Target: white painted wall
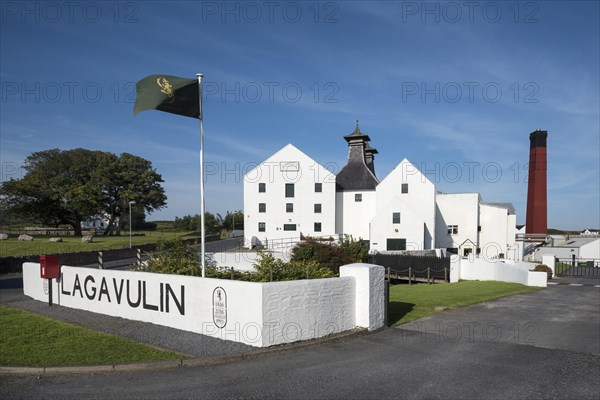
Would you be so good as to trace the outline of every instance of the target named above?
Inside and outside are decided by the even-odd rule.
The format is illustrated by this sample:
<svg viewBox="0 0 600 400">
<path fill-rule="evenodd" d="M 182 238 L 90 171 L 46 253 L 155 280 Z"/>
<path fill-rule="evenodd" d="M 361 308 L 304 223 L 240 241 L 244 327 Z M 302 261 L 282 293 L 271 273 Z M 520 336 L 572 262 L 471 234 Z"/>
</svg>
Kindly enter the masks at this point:
<svg viewBox="0 0 600 400">
<path fill-rule="evenodd" d="M 462 193 L 458 194 L 437 194 L 436 199 L 437 208 L 436 229 L 436 248 L 445 248 L 454 247 L 458 248 L 467 240 L 472 241 L 475 245 L 479 244 L 478 236 L 479 214 L 479 208 L 480 196 L 476 193 Z M 458 234 L 450 235 L 447 232 L 447 225 L 458 225 Z M 472 253 L 476 253 L 475 248 Z"/>
<path fill-rule="evenodd" d="M 370 330 L 376 330 L 384 327 L 385 315 L 385 307 L 383 294 L 384 292 L 384 267 L 376 265 L 360 263 L 356 263 L 340 267 L 340 277 L 354 277 L 356 284 L 354 303 L 354 309 L 356 317 L 356 324 L 360 326 L 366 327 Z"/>
<path fill-rule="evenodd" d="M 435 205 L 436 199 L 436 190 L 434 184 L 423 174 L 419 170 L 415 165 L 405 158 L 380 182 L 376 189 L 377 195 L 377 199 L 376 206 L 378 210 L 387 206 L 393 198 L 397 196 L 423 221 L 425 225 L 423 230 L 424 234 L 416 243 L 422 243 L 421 249 L 432 249 L 434 246 L 436 223 L 436 209 Z M 408 193 L 401 193 L 401 187 L 403 183 L 408 183 Z M 416 231 L 410 233 L 412 237 Z"/>
<path fill-rule="evenodd" d="M 425 221 L 406 204 L 400 196 L 394 196 L 389 203 L 382 207 L 378 207 L 376 216 L 372 220 L 370 226 L 371 250 L 382 251 L 387 251 L 387 239 L 406 239 L 406 250 L 422 250 L 424 245 L 423 241 L 425 234 Z M 393 223 L 393 212 L 400 212 L 400 224 Z"/>
<path fill-rule="evenodd" d="M 480 220 L 479 224 L 481 227 L 479 248 L 481 248 L 481 256 L 488 259 L 501 258 L 506 258 L 507 252 L 508 220 L 508 209 L 486 204 L 480 204 Z"/>
<path fill-rule="evenodd" d="M 369 240 L 370 230 L 369 225 L 376 212 L 376 191 L 345 191 L 336 193 L 336 199 L 337 215 L 338 219 L 336 227 L 336 233 L 352 235 L 354 239 L 358 239 Z M 362 202 L 355 202 L 355 194 L 362 194 Z"/>
<path fill-rule="evenodd" d="M 358 267 L 353 264 L 349 268 L 341 267 L 341 278 L 265 283 L 260 283 L 129 271 L 103 270 L 63 266 L 61 282 L 52 281 L 54 303 L 66 307 L 82 309 L 98 313 L 157 324 L 260 347 L 320 337 L 358 327 L 377 329 L 384 325 L 380 314 L 383 303 L 383 267 L 364 265 Z M 40 266 L 35 263 L 24 263 L 23 269 L 24 294 L 37 300 L 48 302 L 48 296 L 44 289 L 44 280 L 40 278 Z M 226 323 L 220 327 L 215 323 L 213 301 L 219 288 L 223 293 L 222 300 L 226 305 Z M 364 310 L 370 310 L 375 314 L 365 319 Z"/>
<path fill-rule="evenodd" d="M 275 240 L 285 238 L 299 238 L 301 234 L 311 236 L 335 235 L 335 175 L 292 145 L 288 144 L 256 167 L 244 175 L 244 212 L 245 216 L 244 233 L 246 243 L 251 243 L 254 237 L 263 245 L 269 240 Z M 293 183 L 295 187 L 295 198 L 285 198 L 285 183 Z M 283 231 L 284 224 L 296 224 L 296 231 Z M 266 225 L 266 232 L 258 232 L 258 223 L 263 221 Z M 259 183 L 266 183 L 266 193 L 259 193 Z M 266 213 L 259 213 L 259 203 L 266 203 Z M 321 222 L 321 232 L 316 232 L 313 227 L 315 222 Z M 292 203 L 294 208 L 292 213 L 286 212 L 286 203 Z M 322 192 L 315 192 L 315 187 L 316 182 L 322 183 Z M 314 204 L 321 204 L 321 213 L 314 213 Z"/>
<path fill-rule="evenodd" d="M 460 280 L 489 280 L 518 283 L 529 286 L 543 287 L 547 287 L 547 273 L 531 271 L 535 267 L 534 263 L 521 262 L 490 260 L 474 257 L 459 257 L 454 254 L 451 258 L 451 270 L 450 274 L 451 282 L 457 282 Z"/>
</svg>

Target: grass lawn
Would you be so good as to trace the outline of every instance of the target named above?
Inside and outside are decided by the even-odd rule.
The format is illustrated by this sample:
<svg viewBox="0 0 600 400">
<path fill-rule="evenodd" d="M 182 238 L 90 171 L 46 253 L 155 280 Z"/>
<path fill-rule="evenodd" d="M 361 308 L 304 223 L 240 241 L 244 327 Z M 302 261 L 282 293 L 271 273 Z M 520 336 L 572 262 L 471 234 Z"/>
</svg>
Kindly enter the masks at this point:
<svg viewBox="0 0 600 400">
<path fill-rule="evenodd" d="M 0 257 L 35 255 L 44 254 L 50 254 L 91 251 L 126 248 L 129 246 L 129 235 L 124 233 L 122 236 L 94 236 L 93 243 L 83 243 L 80 237 L 62 237 L 63 243 L 52 243 L 48 241 L 49 236 L 36 236 L 33 241 L 18 241 L 16 235 L 11 235 L 9 239 L 0 241 Z M 147 231 L 143 232 L 134 232 L 131 240 L 133 245 L 152 243 L 162 240 L 174 239 L 175 237 L 186 238 L 195 236 L 195 232 L 153 231 Z"/>
<path fill-rule="evenodd" d="M 35 314 L 6 307 L 0 305 L 0 366 L 50 366 L 111 364 L 163 360 L 173 360 L 183 358 L 179 354 L 159 350 L 119 337 L 93 331 L 74 325 L 58 321 Z"/>
<path fill-rule="evenodd" d="M 461 307 L 507 296 L 535 291 L 541 288 L 524 286 L 520 284 L 494 281 L 465 281 L 456 283 L 431 285 L 424 284 L 412 285 L 391 285 L 390 290 L 389 325 L 397 325 L 409 322 L 420 318 L 438 313 L 435 309 L 436 305 L 451 309 Z"/>
</svg>

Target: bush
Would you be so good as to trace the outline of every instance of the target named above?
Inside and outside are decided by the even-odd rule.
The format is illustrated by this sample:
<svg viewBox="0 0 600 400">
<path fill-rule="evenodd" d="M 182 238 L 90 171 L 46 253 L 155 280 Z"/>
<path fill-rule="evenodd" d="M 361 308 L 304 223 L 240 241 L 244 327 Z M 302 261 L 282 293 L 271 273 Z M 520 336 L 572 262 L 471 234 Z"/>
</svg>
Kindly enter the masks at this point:
<svg viewBox="0 0 600 400">
<path fill-rule="evenodd" d="M 217 267 L 212 259 L 207 258 L 205 276 L 210 278 L 229 279 L 258 282 L 281 281 L 305 279 L 326 278 L 334 276 L 331 270 L 320 265 L 313 261 L 292 261 L 288 263 L 275 258 L 269 253 L 261 253 L 258 262 L 254 265 L 255 271 L 243 271 L 233 270 L 229 267 Z M 158 241 L 157 250 L 148 261 L 146 266 L 138 266 L 135 270 L 150 272 L 194 276 L 201 276 L 200 255 L 197 248 L 186 245 L 180 238 L 166 241 Z"/>
<path fill-rule="evenodd" d="M 304 262 L 315 262 L 323 267 L 329 268 L 334 274 L 338 274 L 340 266 L 357 262 L 366 262 L 368 254 L 368 249 L 366 244 L 360 240 L 354 240 L 350 235 L 346 235 L 340 246 L 334 243 L 323 242 L 310 238 L 306 238 L 306 240 L 296 245 L 292 250 L 291 261 Z"/>
<path fill-rule="evenodd" d="M 291 261 L 287 263 L 282 260 L 275 258 L 271 253 L 261 253 L 258 262 L 254 265 L 256 277 L 256 281 L 260 282 L 279 281 L 322 278 L 328 278 L 334 276 L 331 270 L 320 265 L 314 261 Z"/>
<path fill-rule="evenodd" d="M 540 265 L 536 265 L 534 269 L 532 271 L 546 272 L 549 280 L 550 279 L 551 279 L 553 274 L 551 268 L 544 264 L 538 264 Z"/>
</svg>

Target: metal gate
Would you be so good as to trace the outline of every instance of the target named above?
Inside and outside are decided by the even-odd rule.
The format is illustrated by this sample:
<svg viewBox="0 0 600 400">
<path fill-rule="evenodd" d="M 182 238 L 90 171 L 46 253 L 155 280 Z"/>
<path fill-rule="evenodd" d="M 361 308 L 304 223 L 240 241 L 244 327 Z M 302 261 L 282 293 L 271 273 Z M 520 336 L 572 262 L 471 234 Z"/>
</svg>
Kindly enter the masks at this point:
<svg viewBox="0 0 600 400">
<path fill-rule="evenodd" d="M 557 277 L 570 277 L 593 278 L 600 278 L 600 259 L 580 259 L 572 257 L 574 258 L 557 259 L 555 266 L 555 273 Z"/>
</svg>

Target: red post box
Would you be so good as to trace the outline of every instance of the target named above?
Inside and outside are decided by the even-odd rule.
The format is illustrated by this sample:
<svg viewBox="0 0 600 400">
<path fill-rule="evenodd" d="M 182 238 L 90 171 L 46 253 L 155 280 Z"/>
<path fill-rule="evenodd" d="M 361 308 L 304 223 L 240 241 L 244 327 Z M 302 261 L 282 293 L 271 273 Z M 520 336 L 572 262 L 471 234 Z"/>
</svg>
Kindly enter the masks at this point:
<svg viewBox="0 0 600 400">
<path fill-rule="evenodd" d="M 58 256 L 51 256 L 41 255 L 40 258 L 40 274 L 41 278 L 46 279 L 56 279 L 60 277 L 60 268 L 58 262 Z"/>
</svg>

